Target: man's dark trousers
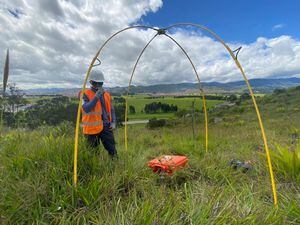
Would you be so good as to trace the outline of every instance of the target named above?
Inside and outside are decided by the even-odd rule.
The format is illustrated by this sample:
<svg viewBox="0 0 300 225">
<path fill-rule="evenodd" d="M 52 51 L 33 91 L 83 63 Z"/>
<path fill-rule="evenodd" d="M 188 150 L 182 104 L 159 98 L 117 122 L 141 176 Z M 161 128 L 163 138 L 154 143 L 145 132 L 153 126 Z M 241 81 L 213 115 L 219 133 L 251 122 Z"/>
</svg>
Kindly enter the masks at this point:
<svg viewBox="0 0 300 225">
<path fill-rule="evenodd" d="M 108 151 L 109 155 L 114 156 L 115 156 L 117 155 L 117 151 L 115 147 L 115 141 L 112 129 L 108 127 L 104 126 L 103 130 L 98 134 L 92 135 L 86 135 L 87 140 L 90 146 L 94 148 L 97 148 L 100 144 L 100 139 L 105 149 Z"/>
</svg>

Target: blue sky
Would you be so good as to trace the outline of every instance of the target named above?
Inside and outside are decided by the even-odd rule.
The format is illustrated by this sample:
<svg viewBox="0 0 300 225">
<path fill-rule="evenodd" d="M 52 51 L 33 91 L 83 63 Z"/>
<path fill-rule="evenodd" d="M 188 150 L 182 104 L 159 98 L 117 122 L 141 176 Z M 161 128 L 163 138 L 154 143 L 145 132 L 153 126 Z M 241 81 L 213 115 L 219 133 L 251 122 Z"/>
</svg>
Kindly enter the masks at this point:
<svg viewBox="0 0 300 225">
<path fill-rule="evenodd" d="M 161 27 L 180 22 L 188 22 L 199 23 L 212 29 L 222 37 L 226 42 L 238 42 L 249 43 L 253 42 L 259 37 L 273 38 L 282 35 L 288 35 L 300 40 L 300 0 L 294 0 L 212 0 L 163 0 L 163 7 L 154 13 L 152 12 L 142 17 L 142 22 Z"/>
</svg>

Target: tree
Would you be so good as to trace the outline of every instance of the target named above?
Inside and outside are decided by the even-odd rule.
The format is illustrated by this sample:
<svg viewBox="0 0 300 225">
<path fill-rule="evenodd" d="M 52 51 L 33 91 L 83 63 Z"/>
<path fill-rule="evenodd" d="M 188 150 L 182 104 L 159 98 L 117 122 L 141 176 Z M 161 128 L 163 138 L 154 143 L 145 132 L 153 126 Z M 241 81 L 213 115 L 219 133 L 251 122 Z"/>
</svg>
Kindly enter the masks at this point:
<svg viewBox="0 0 300 225">
<path fill-rule="evenodd" d="M 144 112 L 147 114 L 153 114 L 159 112 L 167 113 L 170 112 L 176 112 L 178 109 L 179 108 L 175 105 L 170 105 L 165 103 L 157 102 L 153 102 L 149 104 L 146 104 L 144 108 Z"/>
<path fill-rule="evenodd" d="M 130 114 L 135 114 L 136 110 L 135 112 L 135 107 L 131 105 L 130 104 L 129 109 Z"/>
<path fill-rule="evenodd" d="M 126 108 L 125 104 L 121 103 L 123 104 L 115 104 L 114 107 L 116 115 L 117 124 L 118 126 L 122 125 L 122 123 L 124 120 L 125 116 L 125 112 Z"/>
<path fill-rule="evenodd" d="M 24 115 L 22 121 L 24 121 L 23 125 L 31 128 L 35 128 L 43 124 L 55 126 L 65 121 L 68 121 L 75 124 L 77 113 L 77 108 L 78 106 L 76 102 L 72 101 L 68 97 L 64 96 L 56 97 L 49 99 L 44 99 L 37 101 L 37 103 L 24 111 Z"/>
<path fill-rule="evenodd" d="M 249 93 L 243 93 L 240 97 L 240 98 L 242 101 L 245 100 L 251 99 L 251 97 Z"/>
<path fill-rule="evenodd" d="M 15 113 L 19 111 L 19 107 L 27 104 L 29 102 L 24 98 L 24 94 L 21 89 L 20 89 L 16 86 L 17 85 L 13 83 L 8 85 L 9 91 L 8 95 L 6 96 L 8 109 L 10 113 Z"/>
<path fill-rule="evenodd" d="M 113 99 L 115 103 L 125 103 L 125 98 L 121 97 L 114 97 Z"/>
<path fill-rule="evenodd" d="M 236 102 L 238 98 L 237 97 L 235 94 L 232 94 L 226 99 L 230 102 Z"/>
<path fill-rule="evenodd" d="M 3 94 L 0 98 L 1 122 L 3 121 L 6 125 L 10 127 L 14 127 L 18 126 L 19 122 L 19 117 L 18 113 L 19 111 L 19 107 L 27 104 L 28 102 L 24 97 L 24 95 L 22 91 L 13 83 L 14 84 L 9 84 L 7 85 L 8 89 L 8 91 L 4 93 L 3 86 L 1 89 Z"/>
</svg>

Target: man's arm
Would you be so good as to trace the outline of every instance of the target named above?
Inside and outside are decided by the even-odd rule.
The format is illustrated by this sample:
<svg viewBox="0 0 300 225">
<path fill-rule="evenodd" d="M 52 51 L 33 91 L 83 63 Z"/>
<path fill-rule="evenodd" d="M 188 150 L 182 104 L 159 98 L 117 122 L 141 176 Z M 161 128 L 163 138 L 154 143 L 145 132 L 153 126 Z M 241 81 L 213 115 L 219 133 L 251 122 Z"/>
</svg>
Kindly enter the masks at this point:
<svg viewBox="0 0 300 225">
<path fill-rule="evenodd" d="M 115 109 L 113 105 L 113 101 L 111 99 L 111 109 L 112 123 L 116 123 L 117 122 L 116 119 Z"/>
<path fill-rule="evenodd" d="M 88 98 L 84 93 L 83 98 L 83 100 L 82 107 L 85 112 L 88 113 L 94 108 L 97 103 L 97 102 L 99 99 L 96 95 L 90 102 Z"/>
<path fill-rule="evenodd" d="M 111 112 L 112 120 L 111 125 L 112 123 L 112 128 L 114 128 L 115 130 L 117 121 L 116 118 L 115 109 L 113 105 L 113 101 L 112 98 L 110 103 L 111 105 Z"/>
</svg>

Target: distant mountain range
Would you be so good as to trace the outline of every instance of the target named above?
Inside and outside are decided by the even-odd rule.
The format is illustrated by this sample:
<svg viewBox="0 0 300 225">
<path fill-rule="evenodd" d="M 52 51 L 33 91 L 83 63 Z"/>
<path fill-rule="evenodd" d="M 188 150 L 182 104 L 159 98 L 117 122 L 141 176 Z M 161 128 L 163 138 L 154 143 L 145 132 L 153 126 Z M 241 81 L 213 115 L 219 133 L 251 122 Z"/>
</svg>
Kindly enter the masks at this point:
<svg viewBox="0 0 300 225">
<path fill-rule="evenodd" d="M 180 83 L 178 84 L 163 84 L 144 86 L 131 86 L 130 91 L 132 93 L 141 93 L 164 94 L 187 94 L 198 93 L 198 87 L 199 87 L 197 83 Z M 250 79 L 249 81 L 251 85 L 256 93 L 269 93 L 276 89 L 293 87 L 300 85 L 300 78 L 292 77 L 294 78 L 262 79 Z M 234 82 L 223 83 L 217 82 L 206 82 L 202 83 L 204 90 L 208 93 L 241 93 L 247 91 L 247 87 L 244 81 L 236 81 Z M 28 95 L 53 95 L 58 94 L 72 96 L 77 95 L 80 89 L 78 88 L 69 89 L 65 88 L 43 88 L 39 89 L 29 89 L 23 91 Z M 128 87 L 115 87 L 111 88 L 106 88 L 112 93 L 119 94 L 126 93 Z"/>
</svg>

